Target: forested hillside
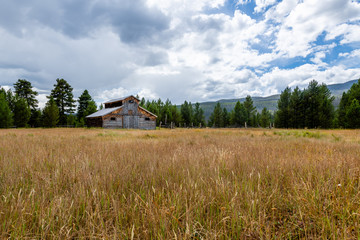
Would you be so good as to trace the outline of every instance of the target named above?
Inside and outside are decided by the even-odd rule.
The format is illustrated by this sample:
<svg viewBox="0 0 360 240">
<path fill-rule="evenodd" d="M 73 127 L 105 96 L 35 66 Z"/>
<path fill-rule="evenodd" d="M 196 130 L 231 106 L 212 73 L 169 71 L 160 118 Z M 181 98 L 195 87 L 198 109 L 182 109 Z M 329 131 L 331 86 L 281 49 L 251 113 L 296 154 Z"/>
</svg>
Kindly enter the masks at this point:
<svg viewBox="0 0 360 240">
<path fill-rule="evenodd" d="M 237 101 L 240 101 L 242 104 L 245 100 L 245 97 L 238 99 L 224 99 L 214 102 L 206 102 L 200 103 L 200 107 L 204 110 L 204 114 L 207 121 L 212 113 L 217 102 L 220 102 L 222 108 L 226 108 L 229 112 L 234 108 Z M 277 108 L 277 102 L 280 98 L 280 94 L 275 94 L 277 95 L 273 95 L 265 97 L 251 97 L 258 112 L 260 112 L 265 106 L 269 111 L 274 112 Z M 331 93 L 335 98 L 333 103 L 336 109 L 339 105 L 342 94 L 346 91 L 349 90 L 352 85 L 358 81 L 356 80 L 352 80 L 347 82 L 338 84 L 331 84 L 327 86 Z"/>
</svg>

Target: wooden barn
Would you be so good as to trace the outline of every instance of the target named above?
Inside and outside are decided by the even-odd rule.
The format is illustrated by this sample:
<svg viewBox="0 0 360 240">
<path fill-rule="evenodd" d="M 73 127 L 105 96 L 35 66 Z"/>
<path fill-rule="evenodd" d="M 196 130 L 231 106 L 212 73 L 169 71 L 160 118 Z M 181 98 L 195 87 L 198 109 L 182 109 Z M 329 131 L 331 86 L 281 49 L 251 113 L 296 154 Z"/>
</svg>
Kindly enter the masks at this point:
<svg viewBox="0 0 360 240">
<path fill-rule="evenodd" d="M 118 128 L 123 128 L 146 129 L 150 130 L 152 129 L 156 129 L 156 115 L 141 107 L 139 105 L 140 100 L 132 95 L 127 97 L 116 99 L 114 99 L 104 103 L 104 108 L 90 115 L 86 116 L 86 122 L 89 127 Z"/>
</svg>

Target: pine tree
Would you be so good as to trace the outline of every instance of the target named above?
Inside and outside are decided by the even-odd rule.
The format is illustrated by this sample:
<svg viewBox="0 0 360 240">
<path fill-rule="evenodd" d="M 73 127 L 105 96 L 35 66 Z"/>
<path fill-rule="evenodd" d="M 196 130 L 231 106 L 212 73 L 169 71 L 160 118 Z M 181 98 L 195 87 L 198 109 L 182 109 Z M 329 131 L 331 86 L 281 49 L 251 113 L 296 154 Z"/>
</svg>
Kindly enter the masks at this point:
<svg viewBox="0 0 360 240">
<path fill-rule="evenodd" d="M 18 79 L 18 80 L 14 85 L 15 90 L 15 94 L 20 98 L 24 98 L 27 102 L 28 106 L 33 110 L 35 110 L 38 106 L 38 101 L 36 98 L 36 97 L 38 94 L 38 92 L 34 91 L 32 86 L 30 82 L 24 79 Z"/>
<path fill-rule="evenodd" d="M 230 124 L 230 115 L 225 107 L 224 107 L 222 111 L 222 127 L 228 127 Z"/>
<path fill-rule="evenodd" d="M 241 127 L 245 125 L 245 123 L 247 116 L 246 110 L 243 104 L 238 101 L 235 105 L 235 106 L 232 112 L 231 113 L 231 118 L 230 120 L 231 124 L 235 126 L 236 127 Z"/>
<path fill-rule="evenodd" d="M 290 114 L 290 107 L 289 109 L 290 103 L 291 89 L 288 87 L 281 93 L 280 98 L 278 101 L 278 105 L 277 109 L 278 109 L 275 116 L 275 126 L 279 128 L 289 128 L 289 119 L 291 115 Z"/>
<path fill-rule="evenodd" d="M 62 125 L 66 124 L 67 120 L 67 118 L 66 114 L 73 113 L 74 111 L 75 103 L 74 105 L 75 100 L 73 99 L 73 95 L 72 91 L 73 89 L 66 80 L 62 79 L 56 79 L 56 84 L 54 84 L 54 88 L 51 92 L 50 98 L 51 96 L 59 109 L 59 123 Z"/>
<path fill-rule="evenodd" d="M 333 122 L 334 116 L 334 109 L 332 103 L 334 99 L 331 95 L 329 90 L 325 84 L 319 85 L 317 81 L 314 80 L 309 83 L 308 88 L 304 90 L 304 103 L 303 103 L 305 115 L 304 120 L 305 118 L 305 127 L 312 128 L 327 128 L 331 127 Z"/>
<path fill-rule="evenodd" d="M 259 123 L 261 127 L 266 128 L 270 126 L 271 119 L 271 115 L 269 111 L 268 111 L 266 107 L 264 107 L 259 117 Z"/>
<path fill-rule="evenodd" d="M 360 128 L 360 106 L 359 101 L 355 98 L 354 98 L 351 103 L 346 112 L 346 117 L 349 128 Z"/>
<path fill-rule="evenodd" d="M 91 114 L 96 112 L 97 110 L 97 106 L 95 102 L 95 101 L 92 100 L 88 102 L 88 105 L 85 111 L 85 116 L 87 116 Z"/>
<path fill-rule="evenodd" d="M 67 125 L 70 126 L 76 126 L 77 124 L 77 119 L 75 115 L 71 114 L 70 113 L 67 117 Z"/>
<path fill-rule="evenodd" d="M 214 108 L 213 112 L 210 117 L 208 125 L 212 127 L 222 127 L 223 125 L 223 121 L 222 110 L 221 106 L 219 102 L 218 101 Z"/>
<path fill-rule="evenodd" d="M 348 128 L 355 128 L 357 123 L 353 120 L 357 117 L 350 114 L 354 113 L 356 116 L 356 111 L 353 109 L 356 109 L 356 102 L 353 101 L 356 100 L 360 103 L 360 78 L 357 83 L 354 83 L 348 91 L 343 93 L 338 110 L 337 111 L 337 122 L 339 126 L 339 127 Z M 349 111 L 350 106 L 352 107 L 351 111 Z"/>
<path fill-rule="evenodd" d="M 290 114 L 289 121 L 289 127 L 294 128 L 303 128 L 304 126 L 304 118 L 303 99 L 303 94 L 301 90 L 300 90 L 297 86 L 291 94 L 289 102 L 289 116 Z"/>
<path fill-rule="evenodd" d="M 16 126 L 17 127 L 26 127 L 28 123 L 31 116 L 31 111 L 29 107 L 25 98 L 21 98 L 17 96 L 16 95 L 16 99 L 14 107 L 14 123 Z"/>
<path fill-rule="evenodd" d="M 12 112 L 14 111 L 16 99 L 12 91 L 10 90 L 12 89 L 8 89 L 8 91 L 6 93 L 6 100 Z"/>
<path fill-rule="evenodd" d="M 337 115 L 336 123 L 337 127 L 347 128 L 347 121 L 346 116 L 347 112 L 347 108 L 349 105 L 349 95 L 347 92 L 343 92 L 342 97 L 339 104 L 336 115 Z"/>
<path fill-rule="evenodd" d="M 253 105 L 253 101 L 251 97 L 251 96 L 248 95 L 245 100 L 243 104 L 244 108 L 245 108 L 246 116 L 245 121 L 249 127 L 250 126 L 255 127 L 256 125 L 257 124 L 253 121 L 257 120 L 254 117 L 256 113 L 256 109 Z"/>
<path fill-rule="evenodd" d="M 193 111 L 191 102 L 184 101 L 184 102 L 181 106 L 181 116 L 184 124 L 186 124 L 186 126 L 190 126 L 190 125 L 193 121 Z"/>
<path fill-rule="evenodd" d="M 172 121 L 173 121 L 175 125 L 178 125 L 181 121 L 181 115 L 177 106 L 176 105 L 172 105 L 171 108 Z"/>
<path fill-rule="evenodd" d="M 56 127 L 57 122 L 58 124 L 59 116 L 59 110 L 54 99 L 53 99 L 51 95 L 50 98 L 45 107 L 43 111 L 43 123 L 45 127 Z"/>
<path fill-rule="evenodd" d="M 90 101 L 92 101 L 92 98 L 87 90 L 84 90 L 84 91 L 81 95 L 78 100 L 78 105 L 77 114 L 78 120 L 85 117 L 86 116 L 85 112 L 87 108 Z"/>
<path fill-rule="evenodd" d="M 4 92 L 6 91 L 1 91 L 0 94 L 0 128 L 8 128 L 12 126 L 13 121 L 12 117 L 13 115 L 6 99 L 6 95 Z"/>
<path fill-rule="evenodd" d="M 139 105 L 139 106 L 144 107 L 145 107 L 146 101 L 144 97 L 143 97 L 140 102 Z"/>
<path fill-rule="evenodd" d="M 198 102 L 195 104 L 194 115 L 194 126 L 198 127 L 198 126 L 202 125 L 200 126 L 205 126 L 205 121 L 204 112 L 202 108 L 201 108 L 199 103 Z"/>
<path fill-rule="evenodd" d="M 34 128 L 41 127 L 42 127 L 42 114 L 41 110 L 31 110 L 31 115 L 30 119 L 28 123 L 31 127 L 36 127 Z"/>
<path fill-rule="evenodd" d="M 333 104 L 335 97 L 331 96 L 331 92 L 325 84 L 321 84 L 319 87 L 319 96 L 320 112 L 319 117 L 320 127 L 325 129 L 330 128 L 333 126 L 333 121 L 335 116 L 335 112 Z"/>
</svg>

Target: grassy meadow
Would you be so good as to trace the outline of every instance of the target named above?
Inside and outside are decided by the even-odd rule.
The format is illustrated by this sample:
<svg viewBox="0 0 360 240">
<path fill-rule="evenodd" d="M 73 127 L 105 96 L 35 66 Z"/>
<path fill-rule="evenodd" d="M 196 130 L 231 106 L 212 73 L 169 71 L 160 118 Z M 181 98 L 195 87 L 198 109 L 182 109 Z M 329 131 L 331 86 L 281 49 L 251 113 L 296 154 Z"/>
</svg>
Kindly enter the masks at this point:
<svg viewBox="0 0 360 240">
<path fill-rule="evenodd" d="M 226 239 L 360 239 L 360 130 L 355 130 L 203 129 L 185 129 L 146 131 L 134 130 L 70 129 L 9 129 L 0 131 L 0 239 Z"/>
</svg>

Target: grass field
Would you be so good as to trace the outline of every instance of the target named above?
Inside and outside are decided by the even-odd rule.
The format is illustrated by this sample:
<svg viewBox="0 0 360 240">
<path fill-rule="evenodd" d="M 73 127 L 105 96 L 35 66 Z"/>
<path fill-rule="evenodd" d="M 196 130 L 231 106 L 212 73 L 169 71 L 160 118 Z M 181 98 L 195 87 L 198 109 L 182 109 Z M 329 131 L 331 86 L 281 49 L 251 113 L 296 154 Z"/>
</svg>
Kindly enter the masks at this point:
<svg viewBox="0 0 360 240">
<path fill-rule="evenodd" d="M 150 131 L 86 129 L 12 129 L 0 131 L 0 238 L 23 239 L 98 239 L 278 239 L 282 238 L 291 239 L 307 238 L 316 239 L 360 239 L 360 130 L 295 130 L 183 129 Z"/>
</svg>

